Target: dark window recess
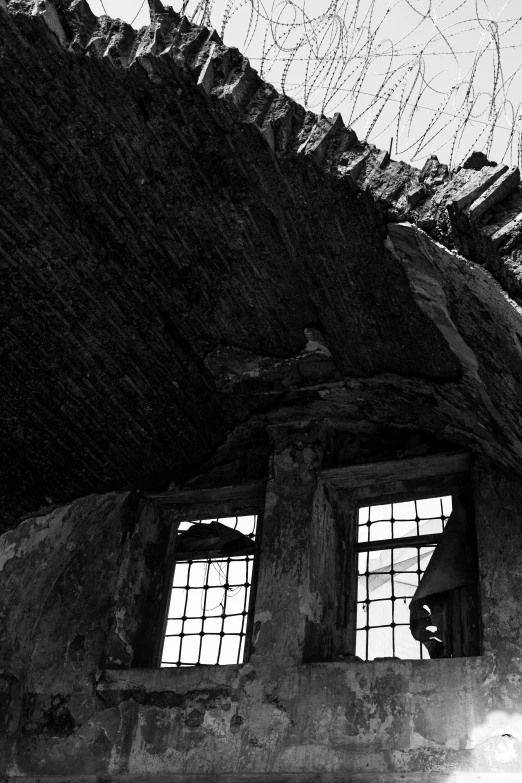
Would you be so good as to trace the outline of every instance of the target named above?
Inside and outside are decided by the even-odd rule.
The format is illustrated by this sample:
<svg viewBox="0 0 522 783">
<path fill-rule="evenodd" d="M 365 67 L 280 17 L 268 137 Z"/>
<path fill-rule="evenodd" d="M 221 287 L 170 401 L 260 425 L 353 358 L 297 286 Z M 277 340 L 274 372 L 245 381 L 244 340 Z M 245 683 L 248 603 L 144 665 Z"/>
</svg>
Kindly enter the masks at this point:
<svg viewBox="0 0 522 783">
<path fill-rule="evenodd" d="M 478 579 L 474 526 L 462 493 L 451 495 L 428 497 L 364 506 L 359 509 L 357 538 L 358 566 L 356 655 L 365 660 L 387 657 L 410 659 L 469 656 L 480 654 Z"/>
<path fill-rule="evenodd" d="M 176 538 L 173 580 L 161 658 L 161 667 L 179 667 L 206 664 L 235 664 L 243 661 L 253 605 L 252 582 L 253 576 L 257 515 L 187 521 L 180 524 Z"/>
</svg>

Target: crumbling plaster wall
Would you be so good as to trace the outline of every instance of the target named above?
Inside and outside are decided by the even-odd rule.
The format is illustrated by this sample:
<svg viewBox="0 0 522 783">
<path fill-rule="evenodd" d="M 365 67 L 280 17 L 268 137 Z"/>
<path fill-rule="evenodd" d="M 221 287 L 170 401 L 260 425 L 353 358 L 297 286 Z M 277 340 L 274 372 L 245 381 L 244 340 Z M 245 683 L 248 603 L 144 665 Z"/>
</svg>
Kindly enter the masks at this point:
<svg viewBox="0 0 522 783">
<path fill-rule="evenodd" d="M 248 665 L 178 669 L 129 668 L 140 619 L 152 611 L 146 604 L 155 557 L 143 557 L 160 543 L 162 524 L 156 505 L 125 495 L 91 496 L 44 516 L 29 519 L 0 539 L 3 638 L 0 645 L 1 697 L 8 724 L 1 738 L 3 773 L 13 776 L 139 775 L 153 773 L 301 773 L 305 774 L 391 772 L 406 774 L 467 772 L 517 772 L 522 762 L 522 642 L 519 510 L 522 500 L 519 482 L 506 477 L 487 460 L 476 459 L 473 468 L 484 624 L 484 654 L 478 658 L 425 661 L 388 660 L 365 662 L 346 659 L 303 663 L 310 619 L 322 614 L 309 570 L 318 544 L 312 530 L 320 515 L 321 497 L 315 476 L 332 444 L 330 427 L 294 423 L 272 432 L 274 449 L 267 492 L 253 653 Z"/>
<path fill-rule="evenodd" d="M 403 774 L 519 770 L 522 710 L 519 606 L 522 343 L 521 311 L 484 269 L 452 251 L 462 246 L 518 296 L 517 257 L 501 256 L 489 241 L 506 215 L 518 207 L 514 173 L 493 195 L 494 213 L 470 243 L 471 216 L 446 212 L 444 199 L 456 197 L 480 172 L 461 171 L 454 182 L 437 162 L 421 173 L 386 158 L 328 118 L 315 118 L 256 79 L 243 58 L 195 28 L 154 3 L 153 24 L 138 37 L 119 23 L 95 20 L 84 2 L 38 4 L 0 1 L 4 85 L 1 153 L 6 157 L 9 218 L 2 246 L 10 287 L 3 303 L 10 320 L 7 401 L 10 409 L 8 474 L 25 477 L 15 491 L 34 506 L 48 484 L 68 497 L 102 479 L 140 484 L 140 469 L 161 472 L 181 464 L 194 487 L 247 479 L 245 444 L 253 430 L 260 438 L 254 473 L 264 476 L 268 439 L 271 457 L 252 660 L 245 666 L 166 671 L 142 668 L 162 584 L 161 566 L 170 524 L 148 497 L 134 492 L 93 495 L 30 517 L 0 538 L 1 593 L 0 692 L 4 721 L 0 747 L 1 773 L 17 777 L 186 773 L 360 774 L 393 771 Z M 445 446 L 469 449 L 473 453 L 484 623 L 484 656 L 434 662 L 330 660 L 319 629 L 332 612 L 322 577 L 330 562 L 331 511 L 316 484 L 320 467 L 438 451 Z M 61 366 L 41 366 L 45 347 Z M 57 115 L 68 132 L 58 138 L 51 119 Z M 42 487 L 33 494 L 36 464 Z M 507 234 L 516 244 L 518 222 Z"/>
</svg>

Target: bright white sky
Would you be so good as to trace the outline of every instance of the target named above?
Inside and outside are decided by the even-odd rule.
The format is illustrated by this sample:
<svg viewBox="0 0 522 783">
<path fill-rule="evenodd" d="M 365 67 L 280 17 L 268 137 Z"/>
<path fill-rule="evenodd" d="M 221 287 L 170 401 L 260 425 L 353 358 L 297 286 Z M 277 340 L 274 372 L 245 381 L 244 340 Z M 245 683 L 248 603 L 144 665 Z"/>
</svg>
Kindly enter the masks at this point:
<svg viewBox="0 0 522 783">
<path fill-rule="evenodd" d="M 206 5 L 211 7 L 210 18 L 202 19 L 201 0 L 188 0 L 186 14 L 221 31 L 227 7 L 233 9 L 224 31 L 225 44 L 237 46 L 276 88 L 281 90 L 281 79 L 286 72 L 285 92 L 309 108 L 330 115 L 339 110 L 346 124 L 352 124 L 359 137 L 387 149 L 393 137 L 393 157 L 421 166 L 429 154 L 438 154 L 440 161 L 457 165 L 475 148 L 490 153 L 490 158 L 516 164 L 520 162 L 520 102 L 522 98 L 522 5 L 519 0 L 326 0 L 250 0 L 207 0 Z M 148 3 L 140 0 L 103 0 L 106 12 L 140 27 L 149 23 Z M 94 14 L 104 14 L 101 0 L 89 0 Z M 182 3 L 173 2 L 178 12 Z"/>
</svg>

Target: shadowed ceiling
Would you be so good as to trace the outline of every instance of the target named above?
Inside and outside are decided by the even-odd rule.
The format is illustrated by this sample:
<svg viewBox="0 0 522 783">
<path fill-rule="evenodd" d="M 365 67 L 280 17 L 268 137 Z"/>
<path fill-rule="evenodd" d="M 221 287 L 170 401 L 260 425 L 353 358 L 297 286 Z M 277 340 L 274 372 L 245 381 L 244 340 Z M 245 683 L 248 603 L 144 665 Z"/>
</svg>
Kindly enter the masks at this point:
<svg viewBox="0 0 522 783">
<path fill-rule="evenodd" d="M 385 244 L 388 221 L 408 219 L 453 246 L 444 199 L 435 188 L 453 188 L 446 168 L 433 161 L 420 173 L 359 142 L 339 118 L 316 117 L 260 80 L 237 50 L 224 47 L 215 32 L 193 26 L 156 0 L 150 0 L 152 24 L 138 33 L 122 22 L 93 16 L 85 0 L 42 4 L 37 14 L 29 0 L 10 0 L 6 10 L 0 2 L 0 183 L 1 353 L 1 487 L 4 528 L 14 523 L 19 514 L 93 492 L 132 488 L 159 489 L 191 479 L 228 442 L 231 460 L 264 441 L 262 418 L 296 406 L 322 405 L 321 384 L 336 388 L 344 416 L 414 427 L 421 419 L 432 434 L 453 418 L 451 438 L 457 441 L 462 413 L 476 410 L 476 420 L 491 417 L 503 396 L 492 333 L 488 335 L 484 365 L 491 381 L 484 412 L 458 382 L 466 368 L 426 292 L 418 295 L 407 268 Z M 470 288 L 455 278 L 451 296 L 469 340 L 478 335 L 477 318 L 497 322 Z M 262 444 L 257 457 L 242 471 L 244 481 L 267 472 Z M 517 417 L 497 427 L 499 449 L 519 423 Z M 473 440 L 476 425 L 470 420 L 463 443 Z M 455 188 L 466 184 L 473 171 L 457 176 Z M 439 396 L 447 410 L 432 420 Z M 451 277 L 453 255 L 440 263 Z M 499 265 L 489 250 L 484 265 Z"/>
<path fill-rule="evenodd" d="M 127 69 L 78 46 L 63 48 L 40 16 L 28 16 L 11 5 L 9 15 L 2 10 L 0 76 L 1 215 L 2 316 L 2 479 L 5 513 L 102 489 L 147 485 L 192 467 L 208 457 L 238 421 L 245 421 L 261 403 L 219 390 L 204 361 L 217 347 L 232 346 L 265 356 L 289 357 L 304 347 L 304 327 L 320 327 L 342 375 L 364 377 L 386 371 L 440 378 L 456 377 L 459 368 L 438 332 L 412 302 L 406 278 L 382 246 L 384 228 L 375 208 L 348 181 L 335 178 L 293 155 L 292 142 L 306 119 L 304 110 L 292 103 L 285 119 L 290 142 L 276 157 L 255 127 L 235 121 L 227 106 L 196 89 L 196 76 L 171 58 L 161 58 L 159 75 L 153 79 L 138 60 Z"/>
</svg>

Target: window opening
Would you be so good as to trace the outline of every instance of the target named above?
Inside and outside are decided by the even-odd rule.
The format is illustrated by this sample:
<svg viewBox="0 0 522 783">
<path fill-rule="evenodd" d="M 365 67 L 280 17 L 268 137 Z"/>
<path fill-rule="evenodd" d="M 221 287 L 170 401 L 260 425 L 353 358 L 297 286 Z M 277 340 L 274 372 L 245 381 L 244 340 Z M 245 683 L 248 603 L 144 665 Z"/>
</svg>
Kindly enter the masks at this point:
<svg viewBox="0 0 522 783">
<path fill-rule="evenodd" d="M 257 522 L 257 514 L 232 517 L 183 521 L 179 526 L 176 541 L 175 565 L 161 660 L 161 667 L 183 667 L 207 664 L 234 664 L 243 662 L 248 621 L 251 616 L 251 592 Z"/>
<path fill-rule="evenodd" d="M 452 496 L 447 495 L 360 507 L 358 513 L 357 540 L 358 564 L 356 654 L 360 659 L 371 660 L 377 657 L 395 657 L 407 659 L 424 659 L 430 658 L 423 644 L 413 638 L 410 628 L 410 602 L 437 546 L 452 510 Z"/>
</svg>

